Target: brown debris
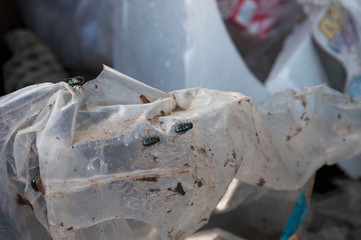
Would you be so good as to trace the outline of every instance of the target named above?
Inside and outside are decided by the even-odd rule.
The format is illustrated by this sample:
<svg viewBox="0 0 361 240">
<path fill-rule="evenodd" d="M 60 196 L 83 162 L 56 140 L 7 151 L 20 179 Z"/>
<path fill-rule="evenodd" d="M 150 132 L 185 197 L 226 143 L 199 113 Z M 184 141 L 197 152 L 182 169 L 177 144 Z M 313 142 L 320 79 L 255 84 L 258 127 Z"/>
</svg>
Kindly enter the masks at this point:
<svg viewBox="0 0 361 240">
<path fill-rule="evenodd" d="M 142 181 L 145 182 L 143 181 L 153 182 L 157 182 L 158 180 L 158 178 L 156 177 L 142 177 L 144 178 L 136 179 L 138 181 Z"/>
<path fill-rule="evenodd" d="M 203 185 L 202 181 L 200 179 L 196 179 L 194 182 L 195 185 L 196 183 L 198 187 L 202 187 Z"/>
<path fill-rule="evenodd" d="M 28 200 L 24 197 L 19 194 L 17 194 L 17 198 L 16 200 L 17 204 L 21 205 L 25 205 L 30 207 L 32 211 L 33 209 L 34 211 L 34 209 L 32 205 L 29 200 Z"/>
<path fill-rule="evenodd" d="M 267 182 L 262 178 L 260 178 L 258 184 L 257 182 L 257 186 L 262 186 Z"/>
<path fill-rule="evenodd" d="M 183 188 L 181 183 L 178 182 L 176 187 L 177 188 L 173 189 L 170 187 L 166 190 L 170 191 L 174 192 L 183 196 L 186 194 Z"/>
<path fill-rule="evenodd" d="M 146 104 L 151 102 L 143 95 L 140 95 L 139 97 L 141 100 L 143 104 Z"/>
</svg>

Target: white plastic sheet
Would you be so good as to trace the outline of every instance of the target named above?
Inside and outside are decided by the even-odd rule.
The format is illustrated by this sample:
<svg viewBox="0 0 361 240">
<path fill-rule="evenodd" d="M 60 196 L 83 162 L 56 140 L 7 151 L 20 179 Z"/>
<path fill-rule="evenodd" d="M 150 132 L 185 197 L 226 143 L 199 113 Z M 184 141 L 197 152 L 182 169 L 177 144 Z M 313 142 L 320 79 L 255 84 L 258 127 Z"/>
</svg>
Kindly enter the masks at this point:
<svg viewBox="0 0 361 240">
<path fill-rule="evenodd" d="M 171 91 L 177 89 L 197 87 L 227 91 L 237 91 L 252 97 L 256 103 L 268 100 L 270 95 L 264 87 L 250 71 L 244 61 L 239 55 L 228 34 L 223 23 L 215 0 L 201 0 L 195 1 L 189 0 L 166 2 L 162 0 L 141 1 L 137 0 L 116 1 L 115 15 L 114 19 L 116 32 L 113 57 L 114 68 L 145 83 L 153 86 L 164 91 Z"/>
<path fill-rule="evenodd" d="M 215 0 L 204 0 L 192 1 L 186 0 L 165 2 L 161 0 L 138 1 L 140 0 L 123 1 L 113 0 L 103 1 L 53 0 L 51 5 L 45 0 L 20 0 L 20 6 L 26 24 L 30 28 L 55 50 L 65 66 L 71 69 L 83 70 L 87 73 L 98 72 L 100 64 L 109 64 L 119 71 L 147 84 L 167 92 L 177 89 L 197 87 L 227 91 L 238 91 L 252 97 L 256 103 L 267 100 L 271 95 L 250 71 L 234 46 L 225 28 Z"/>
<path fill-rule="evenodd" d="M 324 86 L 314 87 L 299 93 L 287 91 L 277 95 L 268 103 L 257 109 L 252 99 L 239 93 L 225 92 L 198 88 L 181 90 L 165 93 L 136 81 L 105 66 L 103 71 L 96 79 L 74 88 L 65 83 L 34 85 L 0 98 L 0 123 L 2 127 L 0 138 L 1 162 L 0 173 L 2 210 L 18 221 L 17 229 L 44 232 L 44 227 L 54 239 L 87 239 L 92 236 L 96 239 L 109 237 L 104 229 L 114 229 L 108 233 L 133 239 L 132 231 L 123 219 L 133 219 L 147 223 L 155 228 L 163 239 L 183 239 L 206 223 L 211 213 L 235 177 L 241 182 L 278 189 L 299 189 L 322 164 L 331 164 L 359 153 L 361 104 Z M 26 207 L 29 217 L 31 207 L 37 219 L 43 227 L 29 228 L 20 210 Z M 175 125 L 191 121 L 194 127 L 181 135 L 175 132 Z M 144 138 L 159 136 L 160 141 L 147 147 L 142 144 Z M 34 177 L 40 177 L 36 184 L 41 191 L 35 192 L 29 181 Z M 23 200 L 23 206 L 19 206 L 19 195 Z"/>
<path fill-rule="evenodd" d="M 312 26 L 310 20 L 306 19 L 288 36 L 282 50 L 277 58 L 265 83 L 268 90 L 273 94 L 289 88 L 299 92 L 304 86 L 313 86 L 327 82 L 327 77 L 312 41 L 311 32 Z"/>
</svg>

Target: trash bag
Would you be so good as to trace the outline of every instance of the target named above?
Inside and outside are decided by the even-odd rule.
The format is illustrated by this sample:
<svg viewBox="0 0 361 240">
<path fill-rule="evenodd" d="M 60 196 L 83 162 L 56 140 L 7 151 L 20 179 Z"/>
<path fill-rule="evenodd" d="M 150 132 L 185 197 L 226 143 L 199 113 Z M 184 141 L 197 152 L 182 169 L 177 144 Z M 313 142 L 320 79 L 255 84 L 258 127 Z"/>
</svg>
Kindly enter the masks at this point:
<svg viewBox="0 0 361 240">
<path fill-rule="evenodd" d="M 332 164 L 360 153 L 360 131 L 361 103 L 352 101 L 349 97 L 322 86 L 307 89 L 299 93 L 288 91 L 275 95 L 271 101 L 257 108 L 251 98 L 237 92 L 224 92 L 200 88 L 184 89 L 166 93 L 148 86 L 105 66 L 102 73 L 95 79 L 85 83 L 74 81 L 33 85 L 0 98 L 0 122 L 2 129 L 0 137 L 1 177 L 0 201 L 3 213 L 15 221 L 16 232 L 30 232 L 29 237 L 40 233 L 58 239 L 98 239 L 123 235 L 125 239 L 132 239 L 132 229 L 125 219 L 134 219 L 154 227 L 163 239 L 183 239 L 204 225 L 235 177 L 241 183 L 283 190 L 292 190 L 301 188 L 313 173 L 324 164 Z M 35 227 L 30 225 L 27 217 L 40 223 Z"/>
<path fill-rule="evenodd" d="M 237 147 L 242 130 L 231 126 L 240 119 L 242 112 L 237 110 L 240 106 L 251 107 L 252 102 L 250 98 L 238 93 L 230 93 L 201 89 L 189 89 L 172 92 L 167 94 L 130 79 L 110 69 L 106 68 L 98 78 L 81 86 L 73 87 L 64 82 L 56 84 L 41 84 L 22 89 L 1 99 L 2 153 L 9 158 L 2 158 L 2 183 L 8 187 L 1 189 L 2 203 L 6 202 L 16 208 L 16 197 L 18 193 L 34 212 L 38 220 L 50 233 L 56 239 L 75 236 L 72 233 L 112 219 L 129 218 L 143 221 L 155 227 L 163 238 L 180 238 L 188 235 L 204 224 L 234 177 L 240 165 L 241 153 Z M 179 133 L 175 132 L 175 126 L 181 127 Z M 97 226 L 91 233 L 99 232 Z M 22 186 L 13 188 L 16 182 Z M 186 126 L 191 126 L 187 131 Z"/>
</svg>

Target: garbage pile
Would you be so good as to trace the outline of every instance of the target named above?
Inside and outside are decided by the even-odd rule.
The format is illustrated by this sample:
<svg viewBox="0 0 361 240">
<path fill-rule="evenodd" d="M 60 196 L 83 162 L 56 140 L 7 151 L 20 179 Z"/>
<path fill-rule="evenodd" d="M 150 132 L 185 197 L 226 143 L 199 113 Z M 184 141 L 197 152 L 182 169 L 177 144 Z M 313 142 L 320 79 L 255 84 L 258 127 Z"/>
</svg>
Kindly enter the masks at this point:
<svg viewBox="0 0 361 240">
<path fill-rule="evenodd" d="M 143 2 L 130 0 L 101 2 L 55 1 L 51 4 L 31 0 L 18 2 L 25 28 L 10 31 L 5 38 L 13 56 L 3 66 L 4 89 L 8 94 L 0 98 L 0 183 L 0 235 L 7 239 L 189 239 L 291 239 L 304 237 L 322 239 L 353 239 L 360 235 L 358 200 L 361 172 L 360 150 L 361 118 L 360 85 L 359 76 L 361 72 L 360 52 L 361 4 L 354 0 L 347 1 L 213 0 L 168 2 L 157 0 Z M 324 194 L 319 193 L 320 177 L 316 170 L 335 164 L 346 173 L 343 179 L 335 181 L 337 188 Z M 62 17 L 65 21 L 58 21 L 55 16 Z"/>
</svg>

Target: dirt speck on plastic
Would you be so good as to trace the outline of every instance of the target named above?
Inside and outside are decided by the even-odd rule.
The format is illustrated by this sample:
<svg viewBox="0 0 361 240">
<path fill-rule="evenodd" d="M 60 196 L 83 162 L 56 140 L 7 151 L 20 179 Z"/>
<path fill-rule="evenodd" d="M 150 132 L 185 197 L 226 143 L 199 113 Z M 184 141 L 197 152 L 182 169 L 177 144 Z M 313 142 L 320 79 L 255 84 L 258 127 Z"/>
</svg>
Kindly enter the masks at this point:
<svg viewBox="0 0 361 240">
<path fill-rule="evenodd" d="M 16 200 L 17 204 L 22 205 L 24 205 L 30 207 L 31 210 L 35 210 L 34 209 L 32 205 L 29 200 L 28 200 L 24 197 L 19 194 L 17 194 L 17 196 Z"/>
<path fill-rule="evenodd" d="M 267 182 L 262 178 L 260 178 L 258 184 L 257 182 L 257 186 L 262 186 Z"/>
<path fill-rule="evenodd" d="M 150 102 L 147 97 L 143 96 L 145 95 L 140 95 L 139 97 L 141 100 L 143 104 L 145 104 L 150 103 Z"/>
<path fill-rule="evenodd" d="M 138 181 L 142 181 L 145 182 L 143 181 L 152 182 L 157 182 L 158 181 L 158 177 L 143 177 L 145 178 L 135 179 Z"/>
<path fill-rule="evenodd" d="M 184 196 L 186 193 L 183 188 L 182 184 L 178 182 L 176 187 L 174 188 L 170 188 L 172 187 L 167 188 L 168 191 L 171 191 L 181 195 Z"/>
</svg>

